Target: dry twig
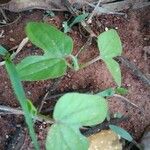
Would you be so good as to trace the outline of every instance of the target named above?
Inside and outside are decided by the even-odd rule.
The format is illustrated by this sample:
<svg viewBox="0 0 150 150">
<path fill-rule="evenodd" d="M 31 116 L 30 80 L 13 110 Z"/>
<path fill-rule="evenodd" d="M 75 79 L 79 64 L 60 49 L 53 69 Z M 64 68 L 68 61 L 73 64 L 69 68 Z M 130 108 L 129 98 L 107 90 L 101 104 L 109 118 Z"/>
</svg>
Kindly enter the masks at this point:
<svg viewBox="0 0 150 150">
<path fill-rule="evenodd" d="M 21 110 L 16 108 L 12 108 L 7 106 L 0 105 L 0 110 L 3 112 L 0 112 L 1 115 L 10 114 L 20 115 L 24 115 L 24 112 Z M 55 122 L 51 119 L 49 118 L 51 117 L 47 117 L 40 114 L 35 115 L 37 116 L 32 116 L 33 118 L 34 119 L 38 121 L 47 123 L 52 124 Z"/>
<path fill-rule="evenodd" d="M 87 21 L 88 24 L 92 23 L 92 19 L 98 8 L 102 0 L 99 0 L 96 6 L 89 17 Z"/>
<path fill-rule="evenodd" d="M 23 48 L 27 43 L 28 42 L 28 38 L 26 36 L 26 39 L 25 37 L 19 45 L 16 51 L 16 52 L 11 55 L 11 57 L 13 60 L 16 56 Z"/>
<path fill-rule="evenodd" d="M 11 57 L 13 60 L 16 56 L 23 48 L 27 43 L 28 42 L 28 38 L 24 38 L 20 44 L 18 45 L 20 46 L 16 46 L 9 50 L 16 49 L 17 48 L 16 52 L 11 55 Z M 0 66 L 3 66 L 5 63 L 5 61 L 1 61 L 3 62 L 0 62 Z"/>
</svg>

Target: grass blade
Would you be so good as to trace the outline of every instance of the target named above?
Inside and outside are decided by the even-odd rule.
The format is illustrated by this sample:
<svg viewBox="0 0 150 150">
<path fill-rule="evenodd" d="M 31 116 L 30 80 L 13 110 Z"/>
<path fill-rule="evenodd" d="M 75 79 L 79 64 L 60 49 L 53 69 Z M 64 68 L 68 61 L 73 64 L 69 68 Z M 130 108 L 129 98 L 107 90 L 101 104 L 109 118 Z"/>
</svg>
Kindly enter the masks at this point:
<svg viewBox="0 0 150 150">
<path fill-rule="evenodd" d="M 5 65 L 6 65 L 6 69 L 9 75 L 13 89 L 20 104 L 23 110 L 25 118 L 25 120 L 28 126 L 29 132 L 29 133 L 34 144 L 36 150 L 39 150 L 39 148 L 35 132 L 34 131 L 32 119 L 32 117 L 28 109 L 27 100 L 22 84 L 18 75 L 16 69 L 14 65 L 10 60 L 6 60 Z"/>
</svg>

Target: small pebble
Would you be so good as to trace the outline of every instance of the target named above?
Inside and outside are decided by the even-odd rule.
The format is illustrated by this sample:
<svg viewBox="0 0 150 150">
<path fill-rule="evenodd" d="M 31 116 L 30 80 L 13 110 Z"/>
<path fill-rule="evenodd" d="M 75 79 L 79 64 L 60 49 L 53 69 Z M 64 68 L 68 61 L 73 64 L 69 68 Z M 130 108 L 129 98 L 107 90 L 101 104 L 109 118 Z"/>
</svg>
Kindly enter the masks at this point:
<svg viewBox="0 0 150 150">
<path fill-rule="evenodd" d="M 109 30 L 108 27 L 105 27 L 105 31 L 108 31 Z"/>
<path fill-rule="evenodd" d="M 27 48 L 29 48 L 33 46 L 31 45 L 33 44 L 29 43 L 27 44 Z"/>
<path fill-rule="evenodd" d="M 14 42 L 16 40 L 14 38 L 10 38 L 9 40 L 10 42 Z"/>
<path fill-rule="evenodd" d="M 31 92 L 29 91 L 26 92 L 28 93 L 26 94 L 31 95 Z"/>
<path fill-rule="evenodd" d="M 10 30 L 9 33 L 13 33 L 13 30 Z"/>
<path fill-rule="evenodd" d="M 127 84 L 128 87 L 131 87 L 131 84 Z"/>
<path fill-rule="evenodd" d="M 9 137 L 8 135 L 5 136 L 7 140 Z"/>
</svg>

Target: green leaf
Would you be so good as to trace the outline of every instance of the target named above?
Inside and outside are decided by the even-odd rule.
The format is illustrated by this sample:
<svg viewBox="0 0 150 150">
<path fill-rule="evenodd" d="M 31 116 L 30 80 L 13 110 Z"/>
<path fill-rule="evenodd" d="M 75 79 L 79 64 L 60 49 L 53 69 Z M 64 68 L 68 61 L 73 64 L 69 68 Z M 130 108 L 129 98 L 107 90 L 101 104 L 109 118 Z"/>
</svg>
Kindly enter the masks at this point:
<svg viewBox="0 0 150 150">
<path fill-rule="evenodd" d="M 28 99 L 27 101 L 28 109 L 31 115 L 34 116 L 37 114 L 37 110 L 31 101 Z"/>
<path fill-rule="evenodd" d="M 103 122 L 107 115 L 108 106 L 107 105 L 107 101 L 102 97 L 95 95 L 86 94 L 74 93 L 68 93 L 61 97 L 57 103 L 56 103 L 53 115 L 53 117 L 56 121 L 57 122 L 61 121 L 59 122 L 67 123 L 71 125 L 78 125 L 79 127 L 84 126 L 89 126 L 97 124 Z"/>
<path fill-rule="evenodd" d="M 15 67 L 13 63 L 9 60 L 6 60 L 5 63 L 7 72 L 8 72 L 11 82 L 14 92 L 15 93 L 18 100 L 23 110 L 25 118 L 25 120 L 28 126 L 29 132 L 29 133 L 34 144 L 36 150 L 39 150 L 39 146 L 37 140 L 36 135 L 34 131 L 32 119 L 32 115 L 30 113 L 29 108 L 28 110 L 27 98 L 26 98 L 24 90 L 17 72 Z"/>
<path fill-rule="evenodd" d="M 98 45 L 100 53 L 102 59 L 106 59 L 108 60 L 109 58 L 113 58 L 117 56 L 120 56 L 122 52 L 122 46 L 120 38 L 117 32 L 115 31 L 117 30 L 111 29 L 102 33 L 98 36 Z"/>
<path fill-rule="evenodd" d="M 5 56 L 9 53 L 8 52 L 4 47 L 0 45 L 0 55 Z"/>
<path fill-rule="evenodd" d="M 109 125 L 109 128 L 113 131 L 119 135 L 123 138 L 129 141 L 130 143 L 133 139 L 132 136 L 125 130 L 123 128 L 113 125 Z"/>
<path fill-rule="evenodd" d="M 119 86 L 121 86 L 121 73 L 119 65 L 115 60 L 113 60 L 114 57 L 119 56 L 121 55 L 122 51 L 122 46 L 120 38 L 118 34 L 115 29 L 111 29 L 102 33 L 98 36 L 98 45 L 100 53 L 102 59 L 106 64 L 115 81 L 118 85 Z"/>
<path fill-rule="evenodd" d="M 69 126 L 68 126 L 65 124 L 58 123 L 60 124 L 53 124 L 50 129 L 47 136 L 46 143 L 46 150 L 87 150 L 89 145 L 88 140 L 82 135 L 81 134 L 78 128 L 79 127 Z"/>
<path fill-rule="evenodd" d="M 118 87 L 115 89 L 115 93 L 123 95 L 126 95 L 128 93 L 128 89 L 122 87 Z"/>
<path fill-rule="evenodd" d="M 112 59 L 108 59 L 103 61 L 105 62 L 108 69 L 112 75 L 115 81 L 120 88 L 121 84 L 121 72 L 119 64 L 114 60 Z"/>
<path fill-rule="evenodd" d="M 49 79 L 57 78 L 65 74 L 67 67 L 65 60 L 57 58 L 51 58 L 43 56 L 29 56 L 22 60 L 16 67 L 16 68 L 21 79 L 26 81 L 30 81 L 45 80 L 51 78 Z"/>
<path fill-rule="evenodd" d="M 68 22 L 66 21 L 64 21 L 62 25 L 64 29 L 64 33 L 65 33 L 69 32 L 71 28 L 68 26 Z"/>
<path fill-rule="evenodd" d="M 83 13 L 85 14 L 78 15 L 74 20 L 69 26 L 70 26 L 70 28 L 74 25 L 83 21 L 84 21 L 89 14 L 87 13 Z"/>
<path fill-rule="evenodd" d="M 68 22 L 66 21 L 63 22 L 64 33 L 66 33 L 70 31 L 73 25 L 74 26 L 76 24 L 81 22 L 85 20 L 88 15 L 88 13 L 83 13 L 85 14 L 82 14 L 78 16 L 74 19 L 72 23 L 68 24 Z"/>
<path fill-rule="evenodd" d="M 48 54 L 52 57 L 60 57 L 60 58 L 68 56 L 70 54 L 71 54 L 73 47 L 73 42 L 71 38 L 72 37 L 67 36 L 67 35 L 60 31 L 55 27 L 51 25 L 44 23 L 31 22 L 27 24 L 26 28 L 26 32 L 27 36 L 33 44 L 34 44 L 38 47 L 42 49 L 43 49 L 44 53 Z"/>
<path fill-rule="evenodd" d="M 97 95 L 101 96 L 102 97 L 110 97 L 114 95 L 115 93 L 115 91 L 111 88 L 109 88 L 105 90 L 96 94 Z"/>
</svg>

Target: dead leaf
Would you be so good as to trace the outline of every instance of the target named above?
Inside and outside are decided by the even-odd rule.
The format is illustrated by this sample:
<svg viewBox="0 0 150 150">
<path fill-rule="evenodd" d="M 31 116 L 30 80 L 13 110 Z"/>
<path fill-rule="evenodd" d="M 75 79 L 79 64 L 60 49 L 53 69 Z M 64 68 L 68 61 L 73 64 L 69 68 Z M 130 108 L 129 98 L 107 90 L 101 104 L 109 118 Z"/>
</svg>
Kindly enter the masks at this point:
<svg viewBox="0 0 150 150">
<path fill-rule="evenodd" d="M 19 12 L 28 10 L 37 9 L 49 10 L 58 11 L 66 11 L 66 8 L 63 3 L 62 0 L 11 0 L 11 1 L 5 4 L 1 5 L 1 8 L 4 9 L 14 12 Z"/>
<path fill-rule="evenodd" d="M 14 12 L 18 12 L 35 9 L 39 9 L 57 11 L 67 11 L 67 9 L 65 6 L 64 1 L 66 0 L 2 0 L 2 2 L 0 2 L 0 8 L 8 10 Z M 138 9 L 150 5 L 150 2 L 147 0 L 125 0 L 121 1 L 111 0 L 101 0 L 100 6 L 99 7 L 97 11 L 97 14 L 105 13 L 106 14 L 112 14 L 119 11 L 125 10 L 130 8 L 133 9 Z M 76 4 L 80 5 L 77 7 L 80 8 L 84 5 L 89 6 L 94 8 L 96 5 L 97 0 L 68 0 L 72 5 Z M 2 3 L 7 2 L 9 3 L 4 4 Z M 9 1 L 11 2 L 8 2 Z"/>
</svg>

